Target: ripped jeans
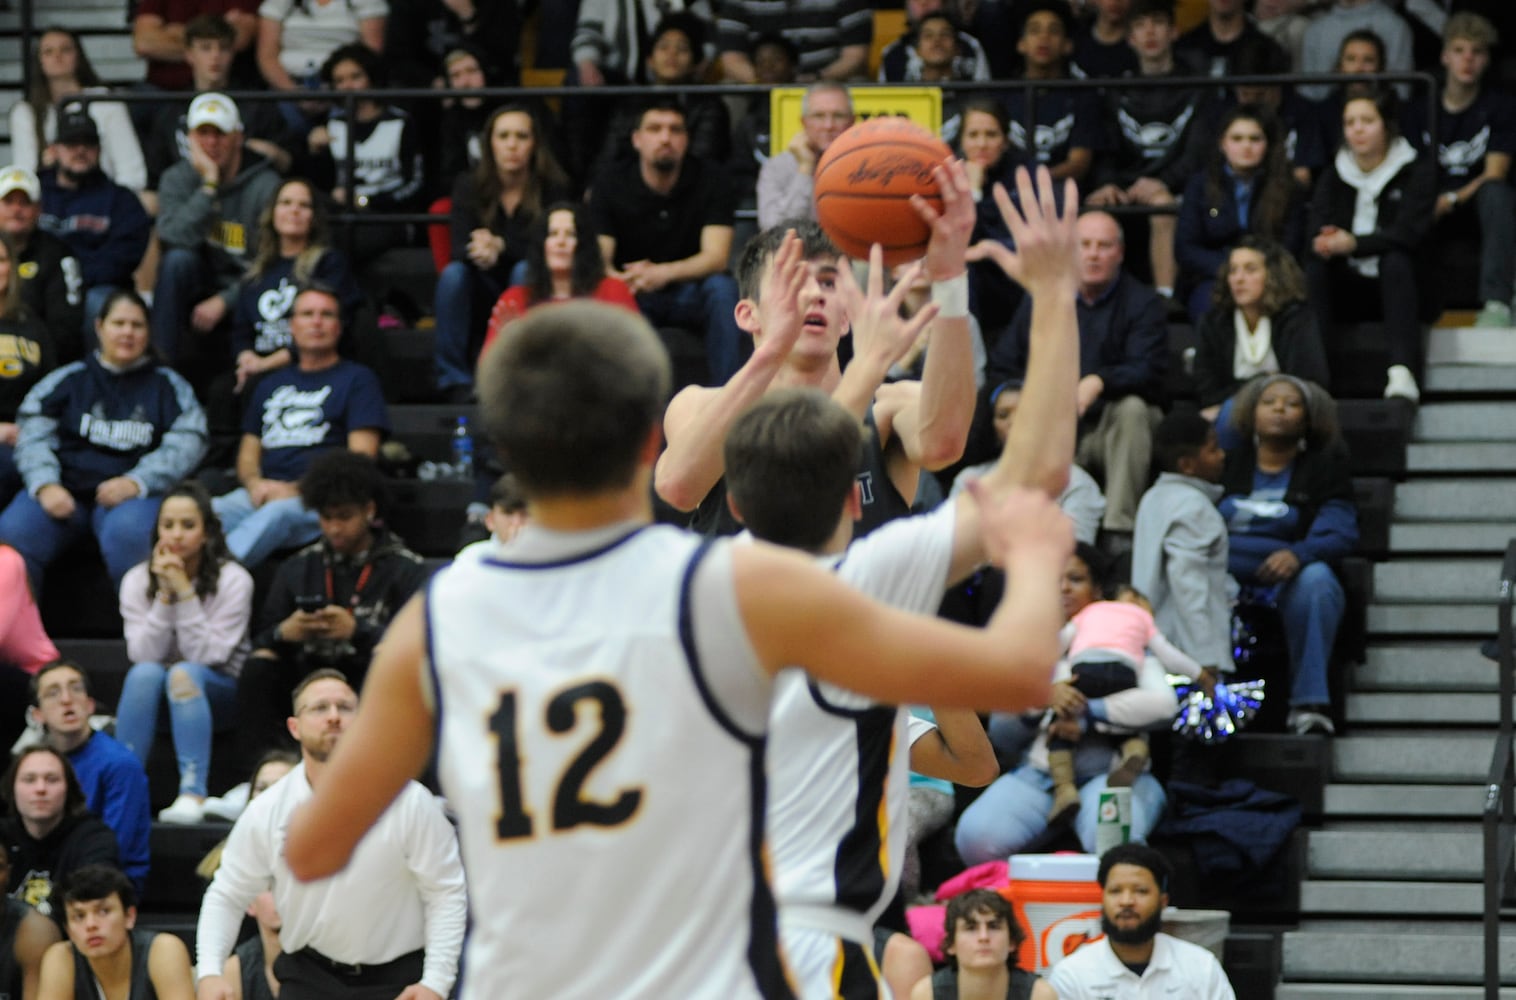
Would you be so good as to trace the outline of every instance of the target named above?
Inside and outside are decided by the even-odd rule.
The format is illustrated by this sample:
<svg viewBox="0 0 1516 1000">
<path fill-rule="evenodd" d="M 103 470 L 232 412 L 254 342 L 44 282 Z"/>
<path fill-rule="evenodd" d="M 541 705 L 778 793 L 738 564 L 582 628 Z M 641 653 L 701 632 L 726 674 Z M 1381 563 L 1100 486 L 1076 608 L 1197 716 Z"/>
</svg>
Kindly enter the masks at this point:
<svg viewBox="0 0 1516 1000">
<path fill-rule="evenodd" d="M 135 663 L 127 674 L 118 708 L 116 737 L 147 766 L 157 728 L 160 705 L 167 699 L 171 732 L 180 774 L 179 793 L 206 797 L 213 730 L 228 727 L 235 719 L 237 679 L 202 664 L 186 661 L 168 665 L 153 662 Z"/>
</svg>

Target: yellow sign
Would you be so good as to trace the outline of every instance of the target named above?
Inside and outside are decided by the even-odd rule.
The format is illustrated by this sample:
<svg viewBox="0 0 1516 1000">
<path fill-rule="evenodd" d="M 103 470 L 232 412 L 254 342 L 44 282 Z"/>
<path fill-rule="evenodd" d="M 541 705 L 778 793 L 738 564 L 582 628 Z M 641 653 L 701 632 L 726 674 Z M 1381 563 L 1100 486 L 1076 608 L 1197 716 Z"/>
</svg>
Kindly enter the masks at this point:
<svg viewBox="0 0 1516 1000">
<path fill-rule="evenodd" d="M 936 134 L 940 134 L 942 122 L 942 99 L 940 89 L 931 86 L 915 87 L 858 87 L 849 91 L 857 120 L 883 116 L 904 117 Z M 801 127 L 801 107 L 806 87 L 786 87 L 771 89 L 771 156 L 784 151 L 792 137 Z"/>
</svg>

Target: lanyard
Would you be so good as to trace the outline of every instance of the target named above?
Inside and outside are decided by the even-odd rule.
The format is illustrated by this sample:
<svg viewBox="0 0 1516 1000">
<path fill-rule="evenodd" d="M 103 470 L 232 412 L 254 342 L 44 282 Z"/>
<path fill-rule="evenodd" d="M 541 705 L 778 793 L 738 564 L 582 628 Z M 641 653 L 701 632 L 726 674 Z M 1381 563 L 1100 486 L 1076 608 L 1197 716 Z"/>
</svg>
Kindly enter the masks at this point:
<svg viewBox="0 0 1516 1000">
<path fill-rule="evenodd" d="M 349 610 L 355 610 L 359 603 L 362 592 L 372 573 L 373 565 L 371 561 L 364 565 L 359 575 L 353 592 L 349 600 Z M 331 565 L 329 561 L 325 568 L 325 576 L 326 596 L 329 602 L 334 601 L 334 579 Z"/>
</svg>

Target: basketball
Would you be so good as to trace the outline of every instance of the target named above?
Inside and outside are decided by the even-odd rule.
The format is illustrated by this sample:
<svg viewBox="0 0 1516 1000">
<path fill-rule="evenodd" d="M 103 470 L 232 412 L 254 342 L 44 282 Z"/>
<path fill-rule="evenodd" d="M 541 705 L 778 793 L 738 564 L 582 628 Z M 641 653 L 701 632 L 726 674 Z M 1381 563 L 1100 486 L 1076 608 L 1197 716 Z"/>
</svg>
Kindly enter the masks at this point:
<svg viewBox="0 0 1516 1000">
<path fill-rule="evenodd" d="M 943 203 L 931 170 L 952 155 L 948 146 L 921 126 L 900 117 L 878 117 L 855 124 L 835 140 L 820 157 L 814 175 L 814 196 L 817 221 L 845 255 L 866 261 L 872 243 L 881 244 L 886 267 L 920 258 L 925 252 L 931 231 L 910 203 L 911 195 L 922 195 L 940 213 Z"/>
</svg>

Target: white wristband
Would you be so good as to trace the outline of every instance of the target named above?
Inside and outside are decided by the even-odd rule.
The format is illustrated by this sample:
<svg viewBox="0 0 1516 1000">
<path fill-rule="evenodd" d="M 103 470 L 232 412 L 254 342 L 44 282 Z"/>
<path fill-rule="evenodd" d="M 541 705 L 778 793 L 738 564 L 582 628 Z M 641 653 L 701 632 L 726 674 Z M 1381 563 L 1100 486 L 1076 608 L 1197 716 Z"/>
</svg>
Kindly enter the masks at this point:
<svg viewBox="0 0 1516 1000">
<path fill-rule="evenodd" d="M 963 318 L 968 315 L 969 295 L 967 273 L 944 281 L 933 281 L 931 288 L 931 297 L 933 302 L 939 305 L 938 318 L 952 319 Z"/>
</svg>

